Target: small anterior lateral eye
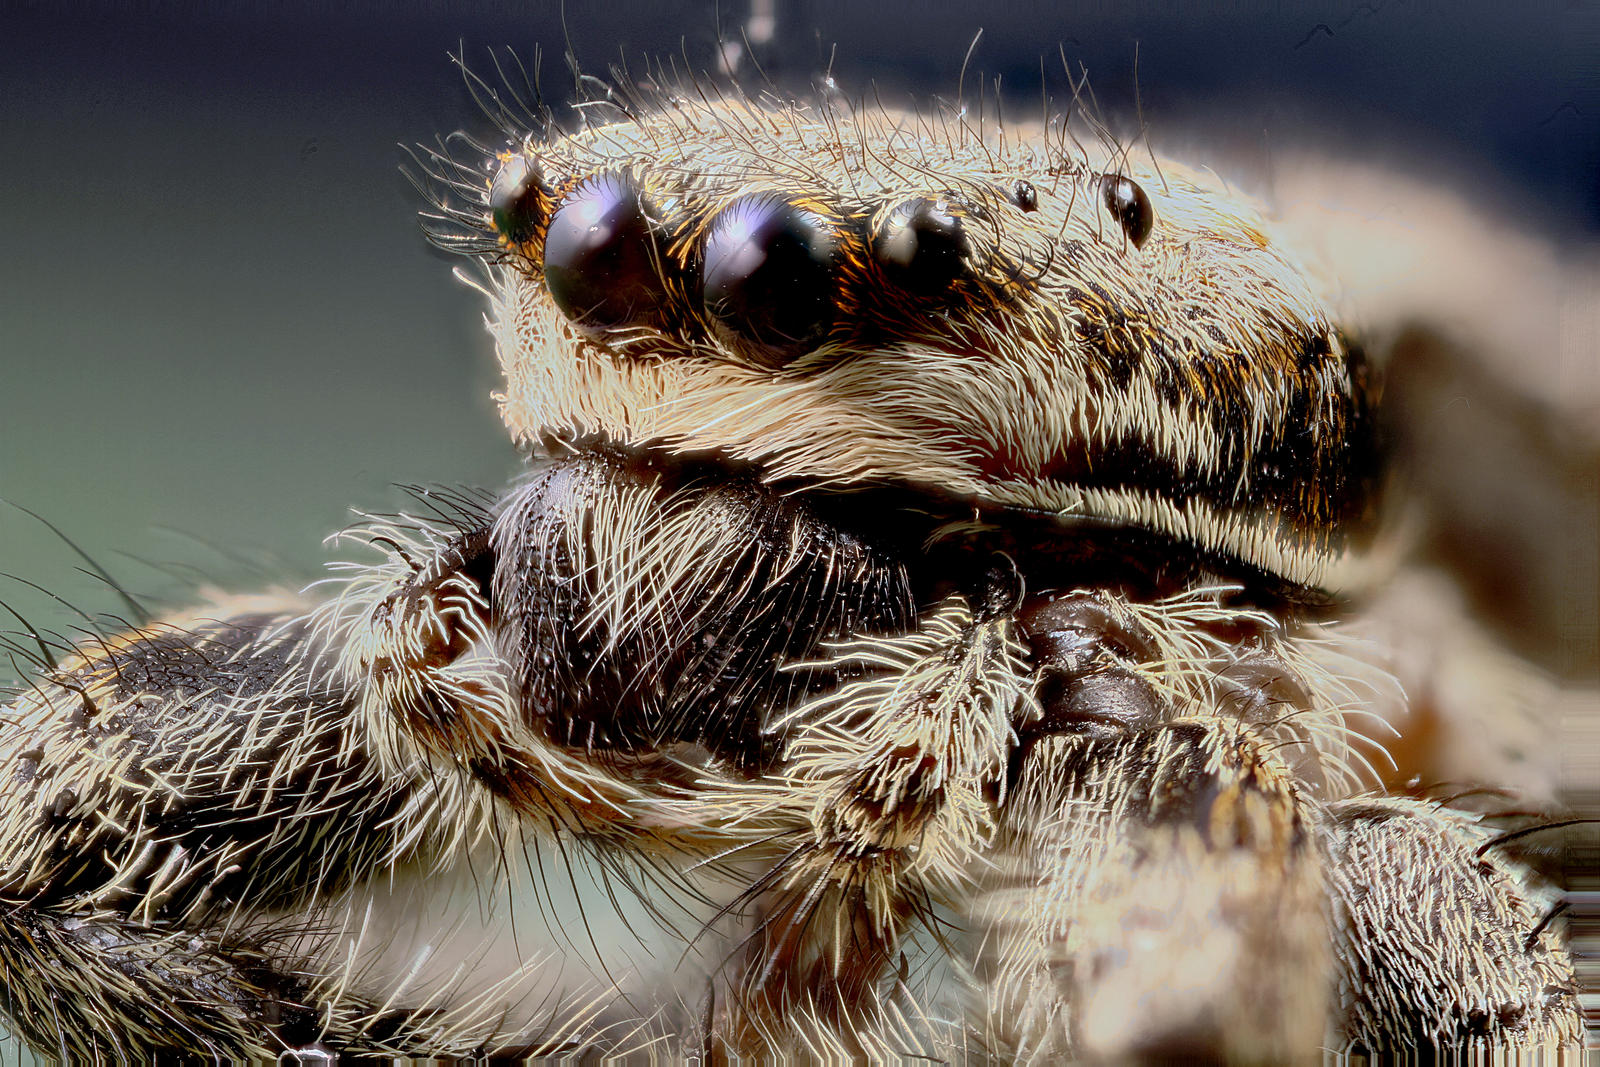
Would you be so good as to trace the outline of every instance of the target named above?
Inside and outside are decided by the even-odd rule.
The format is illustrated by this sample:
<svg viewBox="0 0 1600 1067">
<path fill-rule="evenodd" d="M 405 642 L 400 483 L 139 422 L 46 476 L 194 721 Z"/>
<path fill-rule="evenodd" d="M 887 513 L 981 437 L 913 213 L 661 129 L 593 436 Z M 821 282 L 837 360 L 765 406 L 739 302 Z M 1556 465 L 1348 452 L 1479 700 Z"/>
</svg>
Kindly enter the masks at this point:
<svg viewBox="0 0 1600 1067">
<path fill-rule="evenodd" d="M 543 250 L 544 275 L 549 295 L 569 319 L 586 326 L 608 329 L 650 322 L 664 295 L 659 272 L 660 258 L 654 231 L 636 187 L 622 174 L 604 173 L 579 184 L 567 195 L 551 219 Z"/>
<path fill-rule="evenodd" d="M 494 229 L 509 244 L 518 245 L 530 240 L 536 232 L 540 217 L 541 208 L 546 196 L 541 184 L 541 176 L 536 165 L 524 155 L 512 155 L 504 161 L 495 175 L 490 188 L 488 204 Z"/>
<path fill-rule="evenodd" d="M 734 332 L 767 348 L 779 360 L 786 361 L 809 351 L 829 328 L 835 315 L 837 241 L 826 220 L 773 194 L 751 194 L 734 201 L 717 216 L 706 238 L 702 280 L 705 311 Z"/>
<path fill-rule="evenodd" d="M 1117 175 L 1109 174 L 1102 177 L 1100 185 L 1102 197 L 1109 212 L 1121 226 L 1127 238 L 1136 248 L 1141 247 L 1153 228 L 1154 212 L 1147 196 L 1141 187 L 1131 179 Z"/>
<path fill-rule="evenodd" d="M 905 202 L 888 213 L 873 239 L 873 252 L 889 277 L 903 288 L 922 295 L 935 295 L 948 289 L 952 282 L 966 272 L 970 243 L 964 230 L 962 215 L 945 199 L 919 198 Z"/>
</svg>

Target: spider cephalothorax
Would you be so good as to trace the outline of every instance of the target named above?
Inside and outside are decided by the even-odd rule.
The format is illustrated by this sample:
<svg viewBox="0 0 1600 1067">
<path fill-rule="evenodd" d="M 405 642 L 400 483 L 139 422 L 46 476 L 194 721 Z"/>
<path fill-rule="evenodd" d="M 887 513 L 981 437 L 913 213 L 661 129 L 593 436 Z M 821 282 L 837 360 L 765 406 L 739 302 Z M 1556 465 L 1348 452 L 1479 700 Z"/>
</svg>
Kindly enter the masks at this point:
<svg viewBox="0 0 1600 1067">
<path fill-rule="evenodd" d="M 745 101 L 708 105 L 677 100 L 647 116 L 504 154 L 483 196 L 492 236 L 506 253 L 496 307 L 508 426 L 520 440 L 587 439 L 751 463 L 769 483 L 812 489 L 906 488 L 957 514 L 1019 511 L 1155 534 L 1294 585 L 1321 585 L 1369 516 L 1376 461 L 1368 364 L 1341 336 L 1327 303 L 1254 206 L 1180 165 L 1136 168 L 1124 155 L 1095 164 L 1063 134 L 986 145 L 964 124 L 875 111 L 765 111 Z"/>
<path fill-rule="evenodd" d="M 433 520 L 374 521 L 364 532 L 383 559 L 355 566 L 323 603 L 212 615 L 86 645 L 16 698 L 3 748 L 0 957 L 12 1020 L 33 1042 L 71 1054 L 366 1052 L 418 1055 L 635 1051 L 722 1058 L 935 1056 L 946 1060 L 1193 1055 L 1264 1062 L 1313 1056 L 1322 1044 L 1395 1050 L 1438 1043 L 1541 1049 L 1578 1041 L 1570 965 L 1527 873 L 1494 855 L 1477 820 L 1426 801 L 1378 798 L 1349 720 L 1401 701 L 1391 678 L 1334 623 L 1346 563 L 1373 532 L 1378 464 L 1373 373 L 1266 214 L 1195 171 L 1087 153 L 1061 124 L 1030 136 L 875 109 L 618 92 L 617 120 L 565 135 L 509 127 L 510 145 L 463 164 L 435 154 L 437 238 L 480 259 L 505 385 L 500 410 L 531 458 L 527 477 L 498 500 L 425 495 Z M 545 864 L 597 885 L 573 921 Z"/>
</svg>

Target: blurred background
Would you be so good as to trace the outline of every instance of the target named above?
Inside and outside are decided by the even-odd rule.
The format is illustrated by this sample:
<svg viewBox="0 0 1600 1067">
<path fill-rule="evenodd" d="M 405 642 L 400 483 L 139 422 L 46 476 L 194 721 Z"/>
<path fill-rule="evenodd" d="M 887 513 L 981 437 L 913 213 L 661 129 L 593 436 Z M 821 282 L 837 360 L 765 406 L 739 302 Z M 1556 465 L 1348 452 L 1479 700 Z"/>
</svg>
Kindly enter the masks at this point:
<svg viewBox="0 0 1600 1067">
<path fill-rule="evenodd" d="M 1573 246 L 1600 239 L 1600 5 L 1582 2 L 1521 5 L 1241 0 L 1211 9 L 1162 2 L 875 4 L 829 0 L 589 3 L 349 3 L 276 2 L 0 4 L 0 242 L 0 496 L 47 519 L 65 538 L 18 509 L 0 503 L 0 573 L 0 600 L 43 627 L 70 627 L 71 613 L 27 581 L 91 612 L 125 610 L 64 539 L 69 538 L 136 595 L 171 604 L 196 584 L 301 586 L 320 575 L 324 536 L 350 522 L 349 507 L 389 510 L 404 504 L 395 482 L 501 486 L 519 467 L 487 396 L 497 382 L 478 295 L 451 279 L 452 261 L 427 247 L 414 220 L 422 200 L 400 175 L 404 145 L 458 130 L 491 135 L 447 54 L 489 72 L 489 48 L 510 47 L 538 71 L 547 102 L 569 96 L 568 47 L 588 72 L 664 61 L 695 72 L 728 68 L 802 90 L 830 73 L 843 93 L 900 102 L 936 94 L 953 100 L 968 47 L 967 93 L 998 79 L 1020 115 L 1037 116 L 1042 85 L 1059 103 L 1067 89 L 1061 58 L 1086 71 L 1102 111 L 1132 132 L 1140 109 L 1154 144 L 1226 173 L 1258 170 L 1276 154 L 1306 144 L 1451 177 L 1533 233 Z"/>
</svg>

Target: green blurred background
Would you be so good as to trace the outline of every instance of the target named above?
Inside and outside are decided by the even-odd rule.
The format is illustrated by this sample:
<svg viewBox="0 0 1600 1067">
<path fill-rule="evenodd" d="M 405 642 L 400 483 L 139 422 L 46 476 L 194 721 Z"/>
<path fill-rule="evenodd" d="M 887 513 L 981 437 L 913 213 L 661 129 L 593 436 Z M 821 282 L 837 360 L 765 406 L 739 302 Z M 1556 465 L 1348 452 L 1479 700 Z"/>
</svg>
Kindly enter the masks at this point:
<svg viewBox="0 0 1600 1067">
<path fill-rule="evenodd" d="M 428 249 L 414 221 L 421 200 L 399 174 L 403 144 L 459 129 L 489 134 L 446 55 L 464 45 L 470 64 L 484 70 L 490 46 L 543 53 L 542 88 L 557 103 L 572 83 L 561 57 L 567 41 L 588 70 L 651 56 L 701 71 L 716 66 L 718 23 L 735 40 L 752 12 L 746 2 L 585 4 L 551 4 L 299 3 L 0 5 L 0 496 L 44 515 L 138 594 L 173 603 L 198 581 L 245 589 L 273 581 L 297 587 L 319 576 L 325 535 L 350 521 L 348 507 L 393 508 L 404 503 L 393 483 L 503 484 L 519 466 L 487 399 L 496 379 L 478 296 L 450 278 L 451 260 Z M 774 80 L 800 87 L 831 70 L 845 92 L 954 94 L 964 54 L 981 27 L 968 78 L 999 75 L 1025 108 L 1037 108 L 1041 58 L 1058 97 L 1065 87 L 1058 51 L 1085 65 L 1107 113 L 1132 115 L 1135 82 L 1158 144 L 1190 140 L 1221 157 L 1261 157 L 1290 142 L 1353 144 L 1381 157 L 1387 146 L 1498 188 L 1550 233 L 1591 240 L 1600 230 L 1600 17 L 1593 3 L 1536 6 L 1240 2 L 1214 8 L 1163 3 L 888 4 L 775 1 L 776 36 L 754 51 Z M 92 613 L 120 607 L 55 534 L 19 511 L 0 505 L 0 570 L 38 583 Z M 0 599 L 43 626 L 69 627 L 69 613 L 26 585 L 0 578 Z"/>
</svg>

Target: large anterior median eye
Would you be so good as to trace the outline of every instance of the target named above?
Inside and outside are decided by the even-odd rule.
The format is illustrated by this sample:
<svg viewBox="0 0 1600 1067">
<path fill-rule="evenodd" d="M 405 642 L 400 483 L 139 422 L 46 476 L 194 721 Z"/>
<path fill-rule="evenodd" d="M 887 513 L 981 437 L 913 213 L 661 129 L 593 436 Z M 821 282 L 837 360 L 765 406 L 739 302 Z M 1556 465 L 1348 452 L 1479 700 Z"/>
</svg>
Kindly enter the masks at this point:
<svg viewBox="0 0 1600 1067">
<path fill-rule="evenodd" d="M 569 319 L 586 326 L 608 329 L 650 322 L 663 297 L 655 233 L 638 191 L 623 174 L 604 173 L 579 184 L 567 195 L 550 221 L 543 252 L 545 283 L 552 299 Z"/>
<path fill-rule="evenodd" d="M 948 289 L 952 282 L 966 272 L 970 246 L 959 209 L 945 199 L 919 198 L 902 203 L 887 214 L 873 239 L 873 253 L 890 279 L 905 289 L 921 295 L 935 295 Z"/>
<path fill-rule="evenodd" d="M 712 224 L 705 245 L 702 282 L 704 305 L 707 313 L 738 334 L 769 349 L 774 356 L 785 361 L 808 352 L 825 333 L 835 314 L 837 241 L 826 220 L 773 194 L 754 194 L 740 198 L 723 210 Z"/>
</svg>

